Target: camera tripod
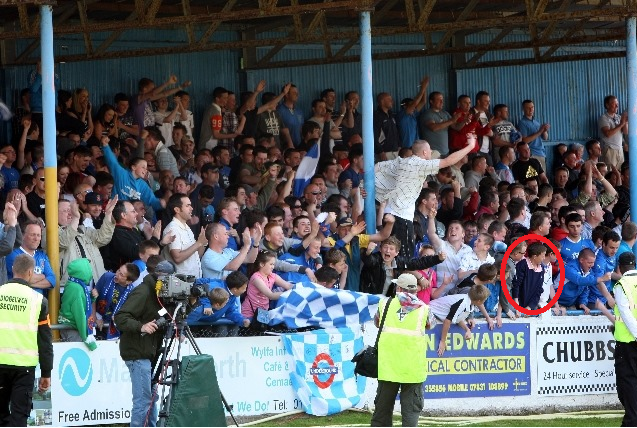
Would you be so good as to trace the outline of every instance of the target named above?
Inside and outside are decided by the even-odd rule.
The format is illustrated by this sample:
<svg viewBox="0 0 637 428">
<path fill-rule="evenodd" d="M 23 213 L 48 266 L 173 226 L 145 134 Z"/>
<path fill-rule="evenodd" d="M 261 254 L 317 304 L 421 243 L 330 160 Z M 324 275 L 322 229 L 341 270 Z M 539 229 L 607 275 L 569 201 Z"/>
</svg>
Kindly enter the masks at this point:
<svg viewBox="0 0 637 428">
<path fill-rule="evenodd" d="M 183 341 L 179 339 L 182 335 L 189 340 L 196 355 L 203 355 L 193 336 L 191 331 L 186 321 L 186 307 L 184 302 L 178 302 L 172 318 L 169 322 L 164 322 L 168 325 L 163 340 L 163 348 L 162 353 L 155 368 L 155 372 L 153 378 L 153 384 L 162 385 L 160 401 L 159 420 L 157 426 L 165 426 L 170 415 L 174 392 L 173 387 L 179 383 L 180 369 L 181 346 Z M 224 396 L 220 391 L 221 399 L 225 409 L 231 417 L 233 422 L 237 427 L 239 426 L 232 412 L 233 406 L 228 404 Z M 175 338 L 177 338 L 177 354 L 175 359 L 169 359 L 169 354 L 174 344 Z M 170 366 L 170 374 L 167 372 Z"/>
</svg>

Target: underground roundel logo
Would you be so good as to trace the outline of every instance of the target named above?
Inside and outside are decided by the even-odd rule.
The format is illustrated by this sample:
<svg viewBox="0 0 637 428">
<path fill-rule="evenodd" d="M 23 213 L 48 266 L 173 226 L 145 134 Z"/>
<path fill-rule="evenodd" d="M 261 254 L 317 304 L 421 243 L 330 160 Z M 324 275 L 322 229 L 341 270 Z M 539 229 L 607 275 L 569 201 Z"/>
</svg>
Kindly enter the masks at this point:
<svg viewBox="0 0 637 428">
<path fill-rule="evenodd" d="M 312 376 L 315 383 L 319 388 L 324 389 L 329 388 L 333 382 L 336 374 L 338 373 L 338 368 L 330 356 L 326 353 L 322 353 L 317 355 L 309 371 Z"/>
<path fill-rule="evenodd" d="M 72 396 L 79 396 L 85 393 L 90 386 L 93 374 L 93 369 L 89 355 L 83 350 L 79 348 L 74 348 L 67 351 L 62 357 L 58 369 L 59 377 L 61 385 L 65 392 Z"/>
</svg>

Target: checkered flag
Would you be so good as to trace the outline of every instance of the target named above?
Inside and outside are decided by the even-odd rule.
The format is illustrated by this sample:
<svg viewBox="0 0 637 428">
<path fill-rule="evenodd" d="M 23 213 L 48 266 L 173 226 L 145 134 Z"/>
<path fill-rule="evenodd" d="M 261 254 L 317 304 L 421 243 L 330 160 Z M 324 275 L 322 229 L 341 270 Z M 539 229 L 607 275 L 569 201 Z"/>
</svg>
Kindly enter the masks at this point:
<svg viewBox="0 0 637 428">
<path fill-rule="evenodd" d="M 377 306 L 382 296 L 344 290 L 331 289 L 308 282 L 299 282 L 291 289 L 281 294 L 275 309 L 269 311 L 270 315 L 270 325 L 285 323 L 288 328 L 299 328 L 311 326 L 317 326 L 325 328 L 334 327 L 350 327 L 372 320 L 377 310 Z"/>
<path fill-rule="evenodd" d="M 303 405 L 304 411 L 309 414 L 319 416 L 331 415 L 356 406 L 360 401 L 365 390 L 366 378 L 360 377 L 356 378 L 354 371 L 355 365 L 351 360 L 355 354 L 363 348 L 363 340 L 359 326 L 353 330 L 348 328 L 321 330 L 302 333 L 282 335 L 283 344 L 288 354 L 292 355 L 295 361 L 295 368 L 290 374 L 292 385 Z"/>
</svg>

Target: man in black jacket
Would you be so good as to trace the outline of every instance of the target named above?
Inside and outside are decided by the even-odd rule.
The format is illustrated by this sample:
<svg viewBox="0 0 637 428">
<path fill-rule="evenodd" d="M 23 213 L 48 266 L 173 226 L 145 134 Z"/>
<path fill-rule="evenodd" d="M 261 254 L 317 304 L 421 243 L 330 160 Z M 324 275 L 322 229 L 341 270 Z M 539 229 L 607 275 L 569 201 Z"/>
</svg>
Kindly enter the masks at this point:
<svg viewBox="0 0 637 428">
<path fill-rule="evenodd" d="M 403 273 L 412 273 L 417 279 L 418 285 L 424 288 L 428 285 L 424 283 L 425 278 L 416 271 L 432 267 L 444 261 L 446 255 L 442 252 L 437 255 L 417 258 L 409 258 L 398 254 L 402 243 L 394 236 L 393 235 L 381 242 L 381 250 L 377 252 L 372 252 L 375 246 L 374 244 L 367 247 L 367 251 L 362 255 L 363 267 L 361 274 L 360 291 L 372 294 L 382 294 L 388 296 L 395 296 L 395 285 L 391 281 Z"/>
<path fill-rule="evenodd" d="M 109 244 L 100 248 L 104 262 L 105 269 L 114 272 L 123 264 L 132 262 L 139 259 L 139 244 L 146 239 L 137 227 L 137 213 L 133 204 L 128 201 L 118 201 L 113 210 L 112 216 L 116 223 L 114 231 L 111 240 Z M 175 235 L 166 235 L 160 242 L 159 237 L 161 233 L 161 221 L 158 221 L 152 229 L 152 236 L 148 239 L 152 240 L 161 246 L 168 244 L 175 239 Z"/>
<path fill-rule="evenodd" d="M 158 397 L 156 391 L 156 385 L 152 385 L 152 374 L 153 364 L 156 360 L 162 340 L 162 336 L 158 331 L 156 320 L 160 318 L 163 307 L 158 299 L 155 287 L 157 279 L 157 265 L 162 259 L 158 256 L 151 256 L 147 262 L 147 267 L 150 274 L 145 277 L 142 283 L 133 290 L 121 308 L 114 316 L 114 320 L 121 334 L 120 341 L 120 355 L 129 369 L 131 378 L 133 398 L 130 427 L 156 426 L 158 413 L 156 400 Z"/>
</svg>

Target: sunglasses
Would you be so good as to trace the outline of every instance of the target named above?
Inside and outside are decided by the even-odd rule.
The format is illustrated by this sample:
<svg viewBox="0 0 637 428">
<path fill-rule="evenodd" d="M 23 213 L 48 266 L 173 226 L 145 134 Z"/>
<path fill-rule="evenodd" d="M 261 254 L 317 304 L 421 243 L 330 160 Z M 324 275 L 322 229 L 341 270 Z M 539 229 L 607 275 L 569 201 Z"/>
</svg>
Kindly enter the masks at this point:
<svg viewBox="0 0 637 428">
<path fill-rule="evenodd" d="M 302 205 L 295 205 L 291 208 L 297 209 L 301 209 L 302 207 Z"/>
<path fill-rule="evenodd" d="M 321 194 L 320 190 L 319 192 L 311 192 L 312 195 L 320 195 Z"/>
<path fill-rule="evenodd" d="M 40 177 L 39 180 L 43 182 L 45 181 L 45 177 Z"/>
</svg>

